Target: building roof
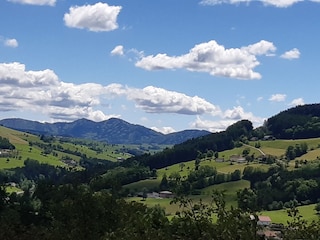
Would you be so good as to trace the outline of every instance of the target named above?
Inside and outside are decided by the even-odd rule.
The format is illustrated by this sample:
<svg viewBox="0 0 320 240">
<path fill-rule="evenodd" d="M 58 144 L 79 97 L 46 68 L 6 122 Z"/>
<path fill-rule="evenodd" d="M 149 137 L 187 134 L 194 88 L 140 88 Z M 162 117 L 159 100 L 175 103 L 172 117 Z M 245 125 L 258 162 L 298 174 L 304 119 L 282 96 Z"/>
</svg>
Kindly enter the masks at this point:
<svg viewBox="0 0 320 240">
<path fill-rule="evenodd" d="M 271 222 L 271 218 L 268 216 L 258 216 L 258 220 L 262 222 Z"/>
<path fill-rule="evenodd" d="M 168 191 L 161 191 L 160 194 L 174 194 L 172 192 Z"/>
</svg>

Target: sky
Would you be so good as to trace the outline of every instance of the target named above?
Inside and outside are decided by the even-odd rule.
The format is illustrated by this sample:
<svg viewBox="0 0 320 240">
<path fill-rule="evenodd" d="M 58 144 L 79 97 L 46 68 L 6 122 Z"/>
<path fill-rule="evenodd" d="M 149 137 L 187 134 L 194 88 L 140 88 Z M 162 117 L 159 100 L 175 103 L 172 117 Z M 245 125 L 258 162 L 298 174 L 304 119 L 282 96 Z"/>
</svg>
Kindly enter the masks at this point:
<svg viewBox="0 0 320 240">
<path fill-rule="evenodd" d="M 250 120 L 255 128 L 261 126 L 266 119 L 294 106 L 319 102 L 320 0 L 163 0 L 159 1 L 141 0 L 132 1 L 124 0 L 93 1 L 70 0 L 0 0 L 0 119 L 11 118 L 21 118 L 44 122 L 72 121 L 83 118 L 99 122 L 114 117 L 120 118 L 130 123 L 142 125 L 160 132 L 167 133 L 189 129 L 201 129 L 213 132 L 223 131 L 230 125 L 242 119 Z"/>
</svg>

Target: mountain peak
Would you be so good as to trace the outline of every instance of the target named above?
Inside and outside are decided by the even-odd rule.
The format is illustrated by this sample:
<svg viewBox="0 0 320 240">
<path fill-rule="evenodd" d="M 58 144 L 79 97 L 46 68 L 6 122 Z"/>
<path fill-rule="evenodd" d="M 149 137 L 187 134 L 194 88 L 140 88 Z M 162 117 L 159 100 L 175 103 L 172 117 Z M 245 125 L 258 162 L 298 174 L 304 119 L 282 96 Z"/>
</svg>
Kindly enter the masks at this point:
<svg viewBox="0 0 320 240">
<path fill-rule="evenodd" d="M 73 137 L 78 138 L 84 138 L 116 144 L 177 144 L 192 138 L 194 138 L 211 133 L 206 131 L 194 130 L 190 131 L 188 130 L 166 135 L 161 133 L 137 124 L 132 124 L 119 118 L 111 118 L 105 121 L 97 122 L 83 118 L 70 122 L 44 123 L 21 119 L 6 119 L 0 120 L 0 124 L 6 127 L 23 131 L 26 131 L 38 134 L 42 134 Z"/>
</svg>

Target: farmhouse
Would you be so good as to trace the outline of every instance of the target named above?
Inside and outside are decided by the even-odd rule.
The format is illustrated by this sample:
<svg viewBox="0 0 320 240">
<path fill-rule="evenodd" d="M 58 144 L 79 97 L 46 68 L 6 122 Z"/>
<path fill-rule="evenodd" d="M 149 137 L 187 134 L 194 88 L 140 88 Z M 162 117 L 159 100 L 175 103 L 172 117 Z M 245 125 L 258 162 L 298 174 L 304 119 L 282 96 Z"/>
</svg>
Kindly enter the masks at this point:
<svg viewBox="0 0 320 240">
<path fill-rule="evenodd" d="M 159 193 L 159 197 L 162 198 L 173 198 L 174 196 L 174 194 L 172 192 L 168 191 L 162 191 Z"/>
<path fill-rule="evenodd" d="M 271 223 L 271 218 L 268 216 L 258 216 L 258 220 L 257 224 L 260 226 L 269 226 Z"/>
<path fill-rule="evenodd" d="M 7 149 L 0 149 L 0 157 L 10 157 L 10 155 L 11 151 Z"/>
<path fill-rule="evenodd" d="M 224 162 L 224 158 L 216 158 L 215 161 L 218 162 Z"/>
<path fill-rule="evenodd" d="M 245 158 L 239 155 L 231 155 L 230 157 L 230 161 L 233 162 L 242 163 L 246 163 L 247 162 Z"/>
</svg>

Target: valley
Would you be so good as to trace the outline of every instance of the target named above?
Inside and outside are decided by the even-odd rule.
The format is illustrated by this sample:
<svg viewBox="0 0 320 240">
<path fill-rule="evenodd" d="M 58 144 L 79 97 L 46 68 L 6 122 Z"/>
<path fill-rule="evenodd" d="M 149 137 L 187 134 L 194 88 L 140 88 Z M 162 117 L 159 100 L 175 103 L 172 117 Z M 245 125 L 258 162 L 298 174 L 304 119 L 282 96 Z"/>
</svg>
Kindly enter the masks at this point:
<svg viewBox="0 0 320 240">
<path fill-rule="evenodd" d="M 65 204 L 75 204 L 75 200 L 68 199 L 74 194 L 89 201 L 113 201 L 124 209 L 130 205 L 134 209 L 144 208 L 144 211 L 155 211 L 151 214 L 160 214 L 167 227 L 177 223 L 184 224 L 187 219 L 192 222 L 201 219 L 209 224 L 220 224 L 220 221 L 235 221 L 234 217 L 223 219 L 231 214 L 241 214 L 245 223 L 252 214 L 268 216 L 272 219 L 272 224 L 281 228 L 281 232 L 285 237 L 287 229 L 293 226 L 301 232 L 318 225 L 318 216 L 320 209 L 320 136 L 300 139 L 278 139 L 270 136 L 267 128 L 253 129 L 251 122 L 244 119 L 230 126 L 223 132 L 207 134 L 196 138 L 192 137 L 186 141 L 172 145 L 151 143 L 135 144 L 115 144 L 91 139 L 32 133 L 0 126 L 0 180 L 4 210 L 10 205 L 19 214 L 24 214 L 35 222 L 39 213 L 43 211 L 42 219 L 52 225 L 52 219 L 46 219 L 46 207 L 56 214 L 62 214 L 57 205 L 61 201 Z M 29 210 L 25 213 L 19 208 L 25 205 Z M 130 214 L 129 209 L 118 214 Z M 58 202 L 49 200 L 55 198 L 60 199 Z M 75 210 L 83 203 L 74 205 Z M 61 194 L 67 199 L 61 199 Z M 59 193 L 66 191 L 71 193 Z"/>
</svg>

